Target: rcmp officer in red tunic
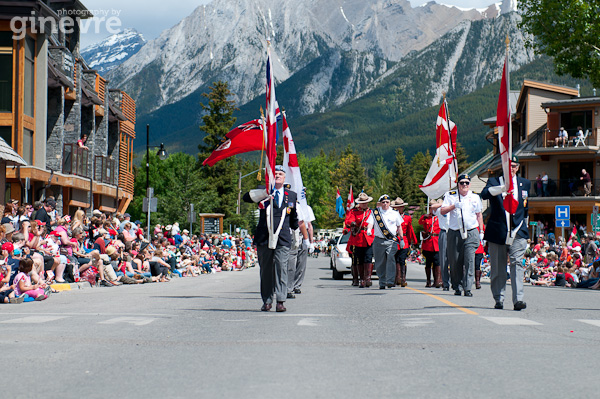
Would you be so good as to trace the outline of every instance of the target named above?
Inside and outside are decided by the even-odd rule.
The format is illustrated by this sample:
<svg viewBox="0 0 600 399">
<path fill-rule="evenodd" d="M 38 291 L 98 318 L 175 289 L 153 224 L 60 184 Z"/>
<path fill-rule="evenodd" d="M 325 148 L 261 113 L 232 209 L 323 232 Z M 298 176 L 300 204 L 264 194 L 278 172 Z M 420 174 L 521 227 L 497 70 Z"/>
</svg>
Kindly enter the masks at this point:
<svg viewBox="0 0 600 399">
<path fill-rule="evenodd" d="M 418 222 L 423 228 L 423 237 L 421 247 L 426 260 L 425 272 L 426 276 L 426 287 L 432 287 L 431 279 L 432 273 L 433 271 L 434 283 L 435 288 L 439 288 L 442 286 L 441 269 L 439 261 L 439 242 L 438 242 L 440 230 L 438 219 L 439 218 L 433 214 L 442 206 L 442 201 L 430 200 L 430 213 L 422 215 Z"/>
<path fill-rule="evenodd" d="M 373 267 L 373 255 L 372 246 L 374 238 L 373 231 L 373 222 L 369 221 L 372 211 L 367 204 L 374 199 L 362 191 L 355 201 L 358 205 L 348 212 L 345 221 L 345 233 L 350 231 L 350 237 L 347 244 L 348 250 L 352 257 L 353 286 L 358 286 L 361 288 L 372 286 L 371 278 Z"/>
<path fill-rule="evenodd" d="M 407 286 L 406 277 L 406 273 L 407 269 L 406 262 L 410 249 L 410 245 L 417 245 L 417 239 L 412 224 L 412 217 L 404 213 L 405 208 L 408 204 L 398 197 L 391 204 L 392 208 L 398 211 L 403 221 L 402 224 L 402 230 L 404 233 L 404 238 L 402 247 L 399 246 L 398 250 L 395 255 L 396 263 L 396 277 L 395 284 L 403 287 Z"/>
</svg>

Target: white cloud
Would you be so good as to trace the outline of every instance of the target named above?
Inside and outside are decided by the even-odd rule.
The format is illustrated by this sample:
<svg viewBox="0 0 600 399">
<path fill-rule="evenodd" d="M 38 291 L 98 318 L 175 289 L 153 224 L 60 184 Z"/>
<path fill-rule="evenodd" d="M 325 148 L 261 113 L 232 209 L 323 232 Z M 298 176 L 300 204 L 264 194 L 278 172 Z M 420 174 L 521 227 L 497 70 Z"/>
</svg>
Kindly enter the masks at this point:
<svg viewBox="0 0 600 399">
<path fill-rule="evenodd" d="M 450 5 L 454 5 L 458 7 L 465 8 L 485 8 L 488 6 L 497 2 L 501 2 L 501 0 L 437 0 L 435 2 Z M 412 6 L 415 7 L 426 3 L 432 0 L 409 0 Z"/>
<path fill-rule="evenodd" d="M 105 14 L 107 19 L 111 16 L 117 17 L 121 28 L 134 28 L 143 34 L 149 40 L 156 38 L 161 32 L 173 26 L 190 14 L 197 7 L 211 2 L 212 0 L 117 0 L 82 0 L 83 4 L 91 11 L 98 10 Z M 87 32 L 82 32 L 81 39 L 82 48 L 99 41 L 111 34 L 107 28 L 105 23 L 98 20 L 91 23 Z"/>
</svg>

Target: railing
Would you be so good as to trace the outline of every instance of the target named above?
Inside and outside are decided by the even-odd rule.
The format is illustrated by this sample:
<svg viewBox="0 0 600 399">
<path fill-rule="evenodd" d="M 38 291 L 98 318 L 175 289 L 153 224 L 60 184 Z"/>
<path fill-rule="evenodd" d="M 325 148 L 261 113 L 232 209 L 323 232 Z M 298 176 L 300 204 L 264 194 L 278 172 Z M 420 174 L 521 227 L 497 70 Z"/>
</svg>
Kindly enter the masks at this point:
<svg viewBox="0 0 600 399">
<path fill-rule="evenodd" d="M 529 193 L 529 197 L 573 197 L 586 196 L 585 184 L 578 178 L 552 180 L 554 179 L 549 179 L 548 183 L 544 189 L 543 183 L 536 180 L 531 180 L 531 189 Z M 590 196 L 600 196 L 600 179 L 592 179 L 592 182 Z"/>
<path fill-rule="evenodd" d="M 134 177 L 133 173 L 121 171 L 119 171 L 119 187 L 125 191 L 125 192 L 130 194 L 133 195 L 134 189 Z"/>
<path fill-rule="evenodd" d="M 546 129 L 544 133 L 536 137 L 536 147 L 553 148 L 557 145 L 556 142 L 560 130 L 552 129 Z M 577 129 L 564 129 L 567 131 L 568 137 L 567 141 L 564 145 L 564 147 L 574 147 L 576 142 Z M 587 146 L 592 145 L 589 143 L 595 143 L 594 136 L 594 129 L 589 129 L 584 132 L 585 137 L 583 146 Z M 558 145 L 558 148 L 562 148 L 563 145 L 561 141 Z M 578 144 L 578 146 L 582 146 L 582 144 Z"/>
<path fill-rule="evenodd" d="M 116 181 L 115 177 L 116 167 L 116 162 L 108 157 L 102 156 L 95 156 L 94 177 L 95 181 L 111 185 L 115 185 Z"/>
<path fill-rule="evenodd" d="M 62 172 L 66 174 L 71 174 L 86 177 L 90 177 L 88 166 L 89 150 L 80 147 L 76 144 L 65 144 L 63 148 L 63 159 Z"/>
</svg>

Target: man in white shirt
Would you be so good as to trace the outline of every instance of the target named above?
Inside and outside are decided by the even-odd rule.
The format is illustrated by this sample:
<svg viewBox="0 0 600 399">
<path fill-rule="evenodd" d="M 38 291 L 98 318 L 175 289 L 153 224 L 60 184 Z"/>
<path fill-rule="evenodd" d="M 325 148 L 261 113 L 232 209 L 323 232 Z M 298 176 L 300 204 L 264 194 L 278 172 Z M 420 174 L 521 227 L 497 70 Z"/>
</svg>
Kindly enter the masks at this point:
<svg viewBox="0 0 600 399">
<path fill-rule="evenodd" d="M 462 285 L 464 292 L 464 296 L 472 297 L 471 288 L 474 282 L 475 260 L 475 253 L 483 237 L 483 233 L 479 234 L 477 227 L 483 232 L 482 204 L 480 196 L 469 190 L 471 178 L 466 174 L 461 174 L 458 178 L 458 190 L 448 192 L 445 196 L 441 211 L 443 215 L 449 214 L 449 228 L 447 238 L 447 254 L 450 267 L 451 283 L 456 295 L 461 295 L 460 286 Z"/>
<path fill-rule="evenodd" d="M 378 202 L 381 206 L 376 208 L 371 215 L 368 222 L 375 225 L 374 232 L 375 236 L 372 248 L 375 261 L 375 266 L 379 280 L 379 289 L 391 288 L 395 286 L 396 268 L 395 253 L 397 252 L 399 243 L 403 246 L 402 218 L 398 212 L 390 208 L 391 200 L 387 193 L 380 197 Z"/>
<path fill-rule="evenodd" d="M 450 281 L 450 277 L 448 260 L 447 253 L 447 235 L 449 223 L 449 215 L 441 215 L 441 207 L 434 212 L 434 215 L 438 217 L 438 223 L 440 228 L 440 232 L 438 237 L 439 253 L 439 263 L 441 268 L 443 291 L 449 291 Z M 443 204 L 443 200 L 439 199 L 438 202 Z"/>
</svg>

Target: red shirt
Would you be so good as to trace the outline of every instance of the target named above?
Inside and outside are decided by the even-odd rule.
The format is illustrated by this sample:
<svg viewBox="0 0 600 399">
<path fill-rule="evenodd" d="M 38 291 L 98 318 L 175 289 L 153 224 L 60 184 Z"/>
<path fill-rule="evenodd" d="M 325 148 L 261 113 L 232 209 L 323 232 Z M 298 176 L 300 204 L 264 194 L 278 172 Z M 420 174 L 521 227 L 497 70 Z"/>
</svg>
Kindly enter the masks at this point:
<svg viewBox="0 0 600 399">
<path fill-rule="evenodd" d="M 423 226 L 424 230 L 424 236 L 428 238 L 422 239 L 422 250 L 424 251 L 439 252 L 439 237 L 440 230 L 439 226 L 438 217 L 430 214 L 423 214 L 419 220 L 419 224 Z"/>
<path fill-rule="evenodd" d="M 417 239 L 412 224 L 412 218 L 408 215 L 402 214 L 401 216 L 403 220 L 402 227 L 404 238 L 404 246 L 399 249 L 404 249 L 408 248 L 412 244 L 417 244 Z"/>
<path fill-rule="evenodd" d="M 367 235 L 368 220 L 372 213 L 372 209 L 363 210 L 357 207 L 350 210 L 347 214 L 344 225 L 346 230 L 351 231 L 351 224 L 354 222 L 356 226 L 360 226 L 360 230 L 356 236 L 351 234 L 347 246 L 367 247 L 372 245 L 374 239 L 373 228 L 371 228 L 370 235 Z"/>
</svg>

